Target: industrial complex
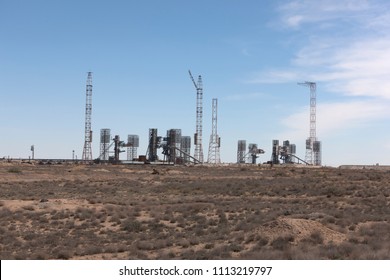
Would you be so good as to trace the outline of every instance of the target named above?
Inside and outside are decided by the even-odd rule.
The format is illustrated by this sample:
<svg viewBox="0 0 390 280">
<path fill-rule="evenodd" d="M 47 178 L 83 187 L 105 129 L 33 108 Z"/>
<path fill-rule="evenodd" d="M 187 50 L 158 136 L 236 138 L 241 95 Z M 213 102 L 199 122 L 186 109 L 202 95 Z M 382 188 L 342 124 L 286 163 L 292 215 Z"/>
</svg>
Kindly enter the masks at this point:
<svg viewBox="0 0 390 280">
<path fill-rule="evenodd" d="M 164 134 L 159 133 L 158 128 L 149 128 L 149 139 L 145 139 L 148 143 L 146 154 L 138 155 L 138 149 L 140 140 L 138 135 L 129 134 L 126 141 L 121 140 L 119 135 L 111 135 L 110 128 L 101 128 L 100 133 L 100 153 L 97 158 L 93 158 L 91 146 L 92 140 L 92 72 L 88 72 L 86 86 L 85 123 L 84 146 L 81 160 L 86 163 L 96 162 L 101 163 L 115 163 L 140 164 L 145 163 L 162 164 L 207 164 L 214 165 L 221 164 L 220 152 L 221 138 L 218 134 L 218 98 L 212 98 L 212 111 L 211 132 L 207 160 L 205 160 L 202 143 L 203 125 L 203 85 L 201 75 L 195 80 L 190 70 L 189 75 L 196 91 L 196 127 L 193 139 L 194 152 L 191 154 L 191 136 L 183 136 L 180 129 L 170 129 Z M 309 136 L 306 140 L 306 151 L 304 160 L 297 156 L 296 145 L 285 139 L 280 146 L 278 140 L 272 140 L 272 149 L 270 159 L 264 163 L 271 164 L 302 164 L 314 166 L 321 166 L 321 144 L 316 135 L 316 82 L 297 83 L 310 89 L 310 127 Z M 256 143 L 249 143 L 247 148 L 246 140 L 238 140 L 237 151 L 237 164 L 256 164 L 260 154 L 265 154 L 264 150 L 259 148 Z M 120 160 L 120 153 L 127 151 L 127 161 Z"/>
</svg>

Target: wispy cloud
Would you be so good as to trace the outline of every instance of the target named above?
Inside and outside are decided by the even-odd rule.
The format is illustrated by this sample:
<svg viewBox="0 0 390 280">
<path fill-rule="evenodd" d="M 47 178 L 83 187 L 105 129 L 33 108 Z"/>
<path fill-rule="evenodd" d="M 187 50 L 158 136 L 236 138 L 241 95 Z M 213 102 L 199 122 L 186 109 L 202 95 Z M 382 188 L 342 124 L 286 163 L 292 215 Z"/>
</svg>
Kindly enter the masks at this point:
<svg viewBox="0 0 390 280">
<path fill-rule="evenodd" d="M 354 20 L 360 16 L 365 15 L 372 7 L 369 1 L 363 0 L 326 0 L 320 1 L 300 0 L 284 3 L 278 7 L 281 16 L 280 19 L 286 28 L 299 28 L 304 24 L 318 24 L 326 22 L 328 27 L 331 20 L 343 18 L 343 21 Z M 361 12 L 358 16 L 357 12 Z"/>
<path fill-rule="evenodd" d="M 343 100 L 337 99 L 317 104 L 317 113 L 318 135 L 321 139 L 326 135 L 330 137 L 335 137 L 337 131 L 367 126 L 379 120 L 389 119 L 390 103 L 390 2 L 361 0 L 347 1 L 326 0 L 322 1 L 299 0 L 281 4 L 278 8 L 279 22 L 284 28 L 290 30 L 292 35 L 298 34 L 295 44 L 299 46 L 287 66 L 282 68 L 264 69 L 258 72 L 247 80 L 252 83 L 294 83 L 306 80 L 317 82 L 321 85 L 318 92 L 331 92 L 343 96 Z M 286 116 L 282 119 L 282 125 L 286 127 L 291 138 L 300 139 L 308 137 L 309 131 L 309 107 L 301 108 L 297 113 Z"/>
<path fill-rule="evenodd" d="M 294 29 L 309 26 L 316 29 L 315 36 L 310 36 L 301 48 L 296 51 L 295 56 L 291 58 L 289 66 L 282 69 L 268 69 L 257 73 L 247 80 L 251 83 L 281 83 L 305 80 L 322 82 L 329 91 L 351 96 L 365 96 L 390 99 L 390 50 L 390 30 L 383 27 L 390 27 L 390 2 L 385 1 L 381 2 L 361 0 L 347 1 L 324 0 L 320 2 L 303 0 L 285 3 L 279 7 L 280 21 L 285 27 Z M 346 19 L 355 23 L 351 26 L 342 28 L 348 32 L 339 35 L 337 25 L 343 25 Z M 334 26 L 325 31 L 318 26 L 324 22 Z"/>
<path fill-rule="evenodd" d="M 318 129 L 317 134 L 321 139 L 326 135 L 331 135 L 338 131 L 358 126 L 367 125 L 372 121 L 383 119 L 387 116 L 390 109 L 390 105 L 379 101 L 372 101 L 350 101 L 342 102 L 322 103 L 317 106 L 317 119 Z M 299 113 L 293 114 L 282 119 L 281 124 L 287 128 L 292 138 L 301 139 L 309 136 L 309 106 L 301 109 Z"/>
<path fill-rule="evenodd" d="M 300 73 L 298 69 L 293 69 L 291 68 L 289 69 L 280 70 L 276 69 L 271 69 L 264 71 L 256 73 L 251 77 L 244 82 L 247 83 L 254 83 L 252 84 L 261 83 L 280 83 L 295 82 L 302 79 L 302 77 L 307 77 L 305 73 Z"/>
</svg>

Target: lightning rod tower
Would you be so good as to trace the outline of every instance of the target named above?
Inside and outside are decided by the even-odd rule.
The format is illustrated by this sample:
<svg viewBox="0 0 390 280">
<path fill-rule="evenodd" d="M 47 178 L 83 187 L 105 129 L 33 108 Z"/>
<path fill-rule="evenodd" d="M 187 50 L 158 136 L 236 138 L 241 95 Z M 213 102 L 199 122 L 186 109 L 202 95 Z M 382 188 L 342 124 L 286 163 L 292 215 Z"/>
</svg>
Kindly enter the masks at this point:
<svg viewBox="0 0 390 280">
<path fill-rule="evenodd" d="M 308 139 L 307 137 L 306 144 L 306 148 L 305 161 L 312 165 L 321 166 L 321 142 L 317 141 L 316 130 L 316 83 L 307 81 L 303 83 L 298 83 L 298 85 L 305 86 L 310 88 L 310 135 Z"/>
<path fill-rule="evenodd" d="M 91 161 L 92 159 L 92 150 L 91 146 L 92 140 L 91 119 L 92 107 L 92 72 L 88 72 L 88 75 L 86 85 L 86 94 L 85 125 L 85 139 L 82 157 L 83 162 L 84 161 Z"/>
<path fill-rule="evenodd" d="M 217 109 L 218 101 L 215 97 L 213 100 L 212 98 L 212 133 L 210 137 L 209 147 L 208 154 L 208 163 L 213 164 L 218 164 L 221 162 L 220 159 L 220 138 L 217 133 Z"/>
<path fill-rule="evenodd" d="M 192 75 L 190 70 L 189 69 L 189 74 L 197 92 L 196 113 L 196 132 L 194 136 L 194 141 L 195 149 L 194 158 L 198 160 L 201 163 L 203 163 L 203 157 L 202 136 L 202 125 L 203 111 L 202 102 L 203 96 L 203 92 L 202 79 L 200 74 L 198 77 L 198 82 L 196 83 Z"/>
</svg>

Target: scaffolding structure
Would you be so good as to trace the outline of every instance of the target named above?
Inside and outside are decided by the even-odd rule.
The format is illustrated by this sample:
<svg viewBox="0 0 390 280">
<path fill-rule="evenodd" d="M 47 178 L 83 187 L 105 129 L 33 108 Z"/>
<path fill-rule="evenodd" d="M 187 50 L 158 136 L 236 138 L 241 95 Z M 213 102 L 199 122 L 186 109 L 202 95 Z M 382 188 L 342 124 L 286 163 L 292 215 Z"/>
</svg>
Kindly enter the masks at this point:
<svg viewBox="0 0 390 280">
<path fill-rule="evenodd" d="M 83 151 L 82 156 L 82 160 L 85 161 L 92 161 L 92 149 L 91 145 L 92 141 L 91 118 L 92 110 L 92 72 L 88 72 L 88 75 L 86 85 L 86 97 L 85 118 L 85 138 Z"/>
<path fill-rule="evenodd" d="M 182 142 L 181 135 L 181 129 L 171 129 L 167 131 L 167 133 L 166 144 L 163 153 L 167 158 L 167 161 L 173 163 L 179 163 L 181 156 L 181 151 L 180 153 L 181 147 L 181 140 Z"/>
<path fill-rule="evenodd" d="M 284 142 L 283 140 L 283 146 L 281 147 L 279 147 L 280 153 L 280 157 L 285 164 L 288 163 L 295 163 L 296 156 L 295 158 L 296 150 L 296 146 L 295 144 L 291 144 L 289 140 L 285 140 Z"/>
<path fill-rule="evenodd" d="M 203 88 L 202 79 L 201 75 L 198 76 L 198 80 L 196 83 L 190 71 L 189 70 L 189 74 L 192 81 L 196 89 L 197 94 L 196 111 L 196 131 L 194 137 L 194 146 L 195 144 L 194 158 L 200 162 L 201 163 L 203 163 L 204 159 L 203 155 L 202 138 L 202 129 L 203 107 L 202 103 L 203 97 Z"/>
<path fill-rule="evenodd" d="M 217 131 L 217 113 L 218 101 L 216 98 L 212 99 L 212 132 L 210 138 L 208 154 L 208 163 L 211 164 L 218 164 L 221 162 L 220 157 L 220 138 Z"/>
<path fill-rule="evenodd" d="M 321 150 L 321 141 L 317 141 L 317 140 L 313 142 L 314 161 L 314 165 L 319 166 L 321 166 L 322 162 L 321 155 L 322 157 Z"/>
<path fill-rule="evenodd" d="M 148 161 L 153 162 L 158 160 L 158 156 L 157 153 L 159 142 L 159 138 L 157 134 L 157 128 L 152 128 L 150 129 L 149 130 L 149 138 L 148 153 L 147 151 L 148 156 L 148 158 L 147 156 Z"/>
<path fill-rule="evenodd" d="M 128 161 L 132 161 L 136 160 L 137 156 L 137 150 L 139 146 L 139 136 L 137 135 L 128 135 L 127 150 L 127 159 Z"/>
<path fill-rule="evenodd" d="M 307 81 L 303 83 L 298 83 L 298 85 L 306 86 L 310 88 L 310 131 L 309 138 L 306 139 L 306 146 L 305 161 L 312 165 L 321 166 L 321 143 L 317 140 L 316 133 L 316 82 L 309 82 Z M 313 146 L 316 145 L 316 148 Z"/>
<path fill-rule="evenodd" d="M 108 161 L 109 159 L 109 149 L 111 138 L 111 130 L 107 128 L 103 129 L 101 129 L 100 134 L 100 160 L 103 161 Z"/>
<path fill-rule="evenodd" d="M 279 144 L 279 140 L 272 140 L 272 151 L 271 160 L 271 164 L 278 164 L 280 163 L 279 158 L 280 147 Z"/>
<path fill-rule="evenodd" d="M 183 163 L 189 163 L 191 160 L 190 156 L 191 144 L 191 137 L 189 136 L 182 136 L 181 139 L 181 156 L 179 156 L 183 159 Z"/>
<path fill-rule="evenodd" d="M 246 140 L 238 140 L 237 153 L 237 163 L 245 163 L 246 147 Z"/>
</svg>

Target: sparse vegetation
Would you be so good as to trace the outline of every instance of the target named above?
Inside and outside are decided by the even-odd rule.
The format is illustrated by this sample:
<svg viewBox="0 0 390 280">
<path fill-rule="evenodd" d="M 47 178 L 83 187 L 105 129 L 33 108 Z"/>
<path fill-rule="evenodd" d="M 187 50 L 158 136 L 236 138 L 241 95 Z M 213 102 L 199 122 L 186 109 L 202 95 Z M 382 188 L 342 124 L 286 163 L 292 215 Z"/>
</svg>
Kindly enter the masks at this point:
<svg viewBox="0 0 390 280">
<path fill-rule="evenodd" d="M 347 170 L 327 168 L 264 168 L 257 166 L 206 167 L 202 166 L 189 167 L 139 166 L 99 166 L 35 165 L 23 166 L 23 176 L 14 176 L 22 172 L 18 166 L 0 166 L 0 255 L 2 259 L 232 259 L 390 259 L 389 222 L 390 172 L 377 170 Z"/>
<path fill-rule="evenodd" d="M 18 174 L 23 172 L 17 167 L 12 167 L 8 169 L 8 172 L 11 173 L 15 173 Z"/>
</svg>

